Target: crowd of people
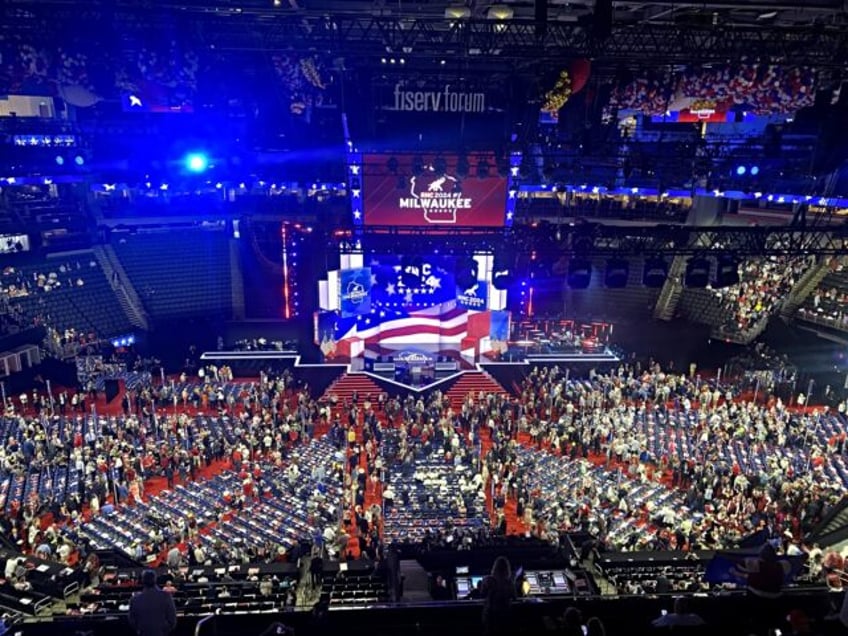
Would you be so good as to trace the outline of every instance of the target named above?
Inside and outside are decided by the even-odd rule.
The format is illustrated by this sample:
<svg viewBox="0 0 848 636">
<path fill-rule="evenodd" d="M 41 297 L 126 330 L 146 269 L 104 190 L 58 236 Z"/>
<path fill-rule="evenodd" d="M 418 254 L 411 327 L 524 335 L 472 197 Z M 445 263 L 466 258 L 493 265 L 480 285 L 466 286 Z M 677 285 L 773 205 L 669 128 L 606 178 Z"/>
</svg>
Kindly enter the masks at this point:
<svg viewBox="0 0 848 636">
<path fill-rule="evenodd" d="M 150 500 L 146 479 L 164 477 L 168 488 L 204 480 L 212 468 L 232 470 L 244 490 L 234 489 L 228 509 L 237 511 L 263 493 L 285 492 L 298 464 L 288 458 L 304 440 L 322 436 L 336 449 L 341 511 L 335 522 L 325 517 L 312 540 L 325 557 L 381 559 L 384 544 L 416 538 L 426 549 L 463 548 L 489 544 L 495 537 L 518 533 L 554 542 L 562 531 L 588 531 L 603 550 L 728 548 L 757 535 L 810 554 L 813 570 L 823 571 L 821 549 L 803 544 L 803 537 L 845 493 L 846 407 L 794 410 L 764 390 L 756 404 L 724 385 L 634 362 L 579 378 L 556 366 L 532 369 L 516 395 L 480 393 L 454 405 L 440 392 L 402 398 L 379 394 L 320 402 L 288 372 L 263 373 L 258 381 L 239 383 L 205 368 L 203 381 L 187 378 L 138 391 L 139 403 L 121 416 L 89 416 L 84 401 L 60 394 L 45 402 L 37 391 L 3 418 L 5 442 L 0 450 L 3 474 L 10 477 L 3 504 L 2 530 L 21 549 L 70 564 L 82 563 L 93 573 L 99 568 L 82 528 L 89 521 Z M 161 558 L 164 563 L 221 563 L 234 556 L 215 542 L 197 543 L 197 526 L 188 521 L 148 540 L 139 547 L 138 558 Z M 572 492 L 540 491 L 524 455 L 551 456 L 580 468 Z M 649 487 L 677 498 L 657 507 L 627 494 Z M 279 559 L 273 545 L 263 543 L 238 558 Z M 52 488 L 13 488 L 35 475 L 47 476 Z M 636 538 L 613 531 L 623 521 L 642 530 Z M 409 515 L 420 515 L 415 538 L 405 524 Z M 314 467 L 309 477 L 322 484 L 329 475 Z M 451 469 L 450 479 L 436 470 L 439 465 Z M 491 523 L 468 524 L 478 517 Z"/>
<path fill-rule="evenodd" d="M 628 549 L 627 545 L 609 545 L 606 534 L 608 515 L 621 512 L 638 522 L 654 524 L 660 529 L 637 547 L 665 549 L 728 548 L 757 533 L 767 538 L 786 539 L 800 547 L 802 538 L 843 495 L 846 485 L 831 476 L 839 474 L 845 443 L 844 420 L 827 436 L 812 433 L 821 414 L 793 413 L 778 400 L 764 404 L 741 400 L 706 383 L 677 374 L 664 373 L 655 365 L 642 369 L 623 366 L 611 374 L 596 374 L 588 381 L 571 379 L 558 369 L 536 369 L 524 383 L 522 399 L 516 406 L 494 397 L 493 404 L 504 416 L 496 426 L 495 444 L 486 466 L 507 494 L 525 503 L 525 521 L 536 532 L 577 528 L 590 531 L 609 549 Z M 533 503 L 542 495 L 527 488 L 528 478 L 520 472 L 515 440 L 522 437 L 528 443 L 568 457 L 592 459 L 622 473 L 622 484 L 658 481 L 685 491 L 685 507 L 698 514 L 688 518 L 679 511 L 653 511 L 631 507 L 621 490 L 592 492 L 593 484 L 587 480 L 589 506 L 572 507 L 563 501 L 558 515 L 535 519 Z M 653 412 L 657 426 L 647 428 L 642 413 Z M 730 451 L 736 445 L 756 452 L 747 457 Z M 839 464 L 839 470 L 830 473 L 827 466 Z M 663 443 L 658 445 L 652 436 L 663 436 Z"/>
<path fill-rule="evenodd" d="M 816 75 L 812 68 L 786 68 L 775 65 L 744 63 L 739 65 L 715 66 L 708 68 L 693 67 L 680 71 L 676 70 L 663 73 L 645 74 L 620 84 L 612 92 L 609 108 L 613 110 L 633 110 L 652 115 L 661 115 L 670 110 L 679 110 L 688 106 L 692 100 L 706 100 L 725 110 L 735 106 L 744 106 L 748 111 L 760 114 L 791 114 L 802 108 L 812 105 L 815 97 Z"/>
<path fill-rule="evenodd" d="M 833 258 L 830 262 L 830 271 L 820 286 L 815 289 L 799 310 L 798 314 L 800 318 L 824 322 L 839 330 L 848 330 L 848 313 L 844 310 L 848 302 L 848 293 L 842 283 L 845 279 L 846 265 L 846 258 Z"/>
<path fill-rule="evenodd" d="M 116 90 L 135 91 L 141 83 L 147 82 L 188 92 L 196 91 L 200 59 L 193 50 L 180 48 L 175 41 L 162 42 L 160 47 L 139 47 L 130 55 L 125 55 L 102 42 L 98 45 L 88 40 L 62 44 L 39 42 L 24 35 L 4 39 L 0 48 L 0 86 L 6 92 L 20 94 L 45 94 L 58 94 L 71 100 L 80 106 L 89 106 L 97 101 L 96 95 Z"/>
<path fill-rule="evenodd" d="M 726 322 L 719 327 L 729 332 L 742 333 L 753 328 L 763 319 L 773 314 L 804 272 L 809 268 L 812 260 L 808 257 L 775 256 L 766 258 L 750 259 L 739 265 L 739 283 L 714 290 L 718 300 L 727 311 L 728 317 Z"/>
</svg>

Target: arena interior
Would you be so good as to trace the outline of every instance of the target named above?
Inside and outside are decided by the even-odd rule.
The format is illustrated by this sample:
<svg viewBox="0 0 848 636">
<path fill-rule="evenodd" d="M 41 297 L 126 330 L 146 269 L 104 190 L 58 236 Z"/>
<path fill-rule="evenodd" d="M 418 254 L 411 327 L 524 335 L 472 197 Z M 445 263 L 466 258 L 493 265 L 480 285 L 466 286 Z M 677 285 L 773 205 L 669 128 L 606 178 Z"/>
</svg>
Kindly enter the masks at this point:
<svg viewBox="0 0 848 636">
<path fill-rule="evenodd" d="M 848 577 L 848 91 L 848 7 L 843 0 L 705 0 L 114 0 L 110 2 L 7 0 L 0 8 L 0 533 L 0 634 L 277 634 L 422 635 L 845 634 L 848 623 L 843 587 Z"/>
</svg>

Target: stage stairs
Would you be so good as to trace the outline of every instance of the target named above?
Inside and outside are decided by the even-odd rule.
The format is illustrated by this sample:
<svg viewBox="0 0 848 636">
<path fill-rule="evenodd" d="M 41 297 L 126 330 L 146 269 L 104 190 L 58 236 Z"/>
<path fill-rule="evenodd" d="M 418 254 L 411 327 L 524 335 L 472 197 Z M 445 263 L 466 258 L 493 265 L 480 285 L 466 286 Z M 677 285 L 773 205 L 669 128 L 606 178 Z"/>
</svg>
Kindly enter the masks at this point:
<svg viewBox="0 0 848 636">
<path fill-rule="evenodd" d="M 467 372 L 460 376 L 450 389 L 447 390 L 446 394 L 450 401 L 452 408 L 456 409 L 460 407 L 466 399 L 471 392 L 476 404 L 481 390 L 484 394 L 507 394 L 508 391 L 490 375 L 484 371 Z"/>
<path fill-rule="evenodd" d="M 405 602 L 412 602 L 431 601 L 429 576 L 425 570 L 417 561 L 413 560 L 404 559 L 400 561 L 400 575 L 403 582 L 403 591 L 402 600 Z"/>
<path fill-rule="evenodd" d="M 843 497 L 841 501 L 828 511 L 822 520 L 805 539 L 809 543 L 817 543 L 823 548 L 830 548 L 842 544 L 848 540 L 848 497 Z"/>
<path fill-rule="evenodd" d="M 366 375 L 355 373 L 345 373 L 328 387 L 322 396 L 321 401 L 328 401 L 331 395 L 335 395 L 339 403 L 343 404 L 350 401 L 356 391 L 360 405 L 366 397 L 370 395 L 375 402 L 382 389 L 375 381 Z"/>
</svg>

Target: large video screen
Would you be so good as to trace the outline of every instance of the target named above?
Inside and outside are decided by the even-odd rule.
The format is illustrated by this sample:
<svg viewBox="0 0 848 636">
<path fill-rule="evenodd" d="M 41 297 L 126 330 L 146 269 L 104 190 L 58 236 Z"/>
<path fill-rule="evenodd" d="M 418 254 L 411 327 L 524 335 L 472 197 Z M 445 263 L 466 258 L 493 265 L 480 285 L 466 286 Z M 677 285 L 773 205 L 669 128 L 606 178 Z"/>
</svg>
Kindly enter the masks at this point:
<svg viewBox="0 0 848 636">
<path fill-rule="evenodd" d="M 364 157 L 363 199 L 364 207 L 364 224 L 371 225 L 448 227 L 452 225 L 465 226 L 496 227 L 504 225 L 504 219 L 508 179 L 498 173 L 496 158 L 491 154 L 476 154 L 462 160 L 457 156 L 388 155 L 368 155 Z"/>
</svg>

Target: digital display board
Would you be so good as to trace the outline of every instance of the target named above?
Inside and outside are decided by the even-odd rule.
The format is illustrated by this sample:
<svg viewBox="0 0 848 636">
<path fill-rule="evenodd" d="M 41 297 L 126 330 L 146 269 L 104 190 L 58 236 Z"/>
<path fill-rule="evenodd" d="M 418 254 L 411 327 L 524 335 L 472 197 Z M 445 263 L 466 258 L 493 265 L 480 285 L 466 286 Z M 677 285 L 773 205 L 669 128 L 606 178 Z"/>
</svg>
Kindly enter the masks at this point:
<svg viewBox="0 0 848 636">
<path fill-rule="evenodd" d="M 491 154 L 477 154 L 462 162 L 458 156 L 368 155 L 364 157 L 363 201 L 364 223 L 368 225 L 444 227 L 459 226 L 497 227 L 504 225 L 508 177 L 498 174 L 496 158 Z"/>
</svg>

